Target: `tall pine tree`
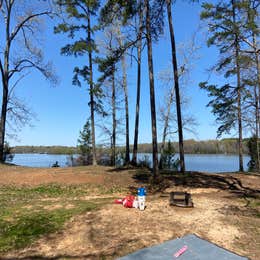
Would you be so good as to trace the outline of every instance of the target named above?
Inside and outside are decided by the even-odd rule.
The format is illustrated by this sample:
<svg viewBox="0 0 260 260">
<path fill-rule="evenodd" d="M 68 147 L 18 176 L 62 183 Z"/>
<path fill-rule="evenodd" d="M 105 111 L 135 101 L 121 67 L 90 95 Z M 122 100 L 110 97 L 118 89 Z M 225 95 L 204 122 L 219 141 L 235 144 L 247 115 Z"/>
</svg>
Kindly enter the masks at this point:
<svg viewBox="0 0 260 260">
<path fill-rule="evenodd" d="M 202 5 L 203 10 L 201 14 L 201 19 L 206 20 L 210 34 L 208 40 L 208 46 L 214 45 L 218 47 L 220 54 L 220 59 L 216 66 L 216 70 L 223 72 L 225 77 L 236 80 L 235 86 L 231 86 L 231 84 L 227 83 L 220 87 L 211 85 L 209 85 L 205 82 L 201 84 L 202 88 L 207 90 L 210 96 L 215 97 L 209 104 L 213 109 L 213 113 L 217 115 L 217 120 L 221 125 L 218 130 L 218 134 L 220 135 L 225 132 L 228 132 L 236 126 L 238 131 L 238 141 L 239 170 L 244 171 L 243 162 L 243 144 L 242 111 L 243 91 L 241 77 L 241 68 L 242 64 L 241 51 L 241 30 L 240 32 L 241 23 L 240 14 L 241 10 L 239 0 L 232 0 L 228 2 L 221 1 L 216 4 L 206 3 Z"/>
<path fill-rule="evenodd" d="M 100 111 L 99 103 L 95 99 L 95 97 L 98 98 L 100 94 L 100 89 L 94 84 L 93 77 L 93 54 L 96 50 L 96 46 L 93 38 L 94 26 L 92 26 L 92 18 L 97 15 L 97 12 L 101 1 L 95 0 L 58 0 L 57 2 L 63 12 L 66 12 L 67 16 L 66 23 L 65 21 L 54 28 L 55 33 L 65 33 L 70 38 L 74 41 L 66 45 L 61 49 L 61 54 L 69 56 L 74 55 L 75 57 L 87 55 L 88 59 L 88 65 L 86 65 L 81 68 L 75 67 L 74 71 L 73 84 L 80 86 L 82 85 L 80 79 L 87 82 L 89 87 L 89 92 L 90 102 L 89 102 L 91 118 L 92 149 L 93 157 L 93 165 L 97 164 L 96 154 L 95 133 L 95 111 Z"/>
</svg>

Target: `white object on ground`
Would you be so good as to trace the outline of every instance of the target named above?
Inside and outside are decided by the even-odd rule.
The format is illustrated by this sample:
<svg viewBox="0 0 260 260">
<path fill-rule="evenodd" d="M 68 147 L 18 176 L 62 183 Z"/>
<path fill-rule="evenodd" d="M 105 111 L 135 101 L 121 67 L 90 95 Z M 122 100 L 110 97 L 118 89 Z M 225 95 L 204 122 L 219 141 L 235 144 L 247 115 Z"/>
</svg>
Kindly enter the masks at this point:
<svg viewBox="0 0 260 260">
<path fill-rule="evenodd" d="M 145 196 L 138 196 L 139 209 L 142 210 L 146 209 L 145 208 Z"/>
<path fill-rule="evenodd" d="M 133 208 L 134 208 L 138 209 L 139 208 L 139 204 L 138 200 L 134 200 L 133 204 Z"/>
</svg>

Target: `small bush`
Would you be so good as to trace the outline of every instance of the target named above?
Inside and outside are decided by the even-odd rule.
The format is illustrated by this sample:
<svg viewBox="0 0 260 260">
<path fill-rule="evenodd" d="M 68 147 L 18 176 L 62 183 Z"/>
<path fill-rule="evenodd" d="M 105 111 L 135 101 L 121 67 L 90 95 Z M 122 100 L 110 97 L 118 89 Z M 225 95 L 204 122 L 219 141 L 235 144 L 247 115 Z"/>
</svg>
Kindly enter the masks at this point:
<svg viewBox="0 0 260 260">
<path fill-rule="evenodd" d="M 257 140 L 256 136 L 253 136 L 248 140 L 248 144 L 247 142 L 249 152 L 250 160 L 248 164 L 249 170 L 250 171 L 255 171 L 259 170 L 259 162 L 258 160 L 260 156 L 260 150 L 259 146 L 260 146 L 259 141 L 259 139 Z M 257 141 L 259 145 L 258 147 L 258 152 L 257 149 Z"/>
<path fill-rule="evenodd" d="M 169 169 L 177 171 L 179 169 L 180 161 L 178 158 L 176 160 L 175 155 L 175 150 L 169 139 L 166 148 L 161 155 L 160 162 L 160 168 L 165 169 Z"/>
<path fill-rule="evenodd" d="M 150 157 L 147 155 L 145 155 L 138 161 L 137 166 L 139 167 L 148 168 L 148 170 L 151 166 L 151 164 Z"/>
<path fill-rule="evenodd" d="M 12 149 L 7 142 L 6 142 L 4 146 L 4 161 L 7 162 L 11 162 L 13 160 L 14 156 L 13 152 L 12 154 Z"/>
<path fill-rule="evenodd" d="M 117 151 L 115 158 L 115 165 L 118 167 L 125 165 L 125 153 L 122 151 Z"/>
</svg>

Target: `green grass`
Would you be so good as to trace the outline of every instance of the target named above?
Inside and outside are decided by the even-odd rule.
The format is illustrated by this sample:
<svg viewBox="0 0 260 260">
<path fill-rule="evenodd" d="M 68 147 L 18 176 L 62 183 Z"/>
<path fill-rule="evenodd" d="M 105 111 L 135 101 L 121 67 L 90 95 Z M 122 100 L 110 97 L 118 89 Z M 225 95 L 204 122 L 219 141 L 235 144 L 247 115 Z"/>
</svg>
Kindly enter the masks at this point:
<svg viewBox="0 0 260 260">
<path fill-rule="evenodd" d="M 85 185 L 71 186 L 53 185 L 43 185 L 36 187 L 24 187 L 20 188 L 16 187 L 0 187 L 0 253 L 6 252 L 15 249 L 26 247 L 41 236 L 56 232 L 63 228 L 65 222 L 69 220 L 73 216 L 92 210 L 97 210 L 104 204 L 112 200 L 102 198 L 84 201 L 84 196 L 90 194 L 94 188 L 100 191 L 100 194 L 112 194 L 118 191 L 117 189 L 106 189 L 98 187 L 94 187 Z"/>
<path fill-rule="evenodd" d="M 249 206 L 249 207 L 255 211 L 255 216 L 258 218 L 260 218 L 260 199 L 258 198 L 256 199 L 251 199 Z"/>
<path fill-rule="evenodd" d="M 251 207 L 254 208 L 259 208 L 260 206 L 260 199 L 251 199 L 250 204 Z"/>
<path fill-rule="evenodd" d="M 89 188 L 86 184 L 86 187 L 76 186 L 63 186 L 55 184 L 51 184 L 49 185 L 42 185 L 35 187 L 24 187 L 20 188 L 16 187 L 1 187 L 0 194 L 5 194 L 3 195 L 7 196 L 11 195 L 15 200 L 16 198 L 23 199 L 39 198 L 44 197 L 63 197 L 70 196 L 68 197 L 74 196 L 85 195 L 89 193 Z"/>
<path fill-rule="evenodd" d="M 89 184 L 79 185 L 67 185 L 69 186 L 54 184 L 50 184 L 48 185 L 42 185 L 35 187 L 24 187 L 20 188 L 13 186 L 4 186 L 0 188 L 0 196 L 4 196 L 7 197 L 12 196 L 13 199 L 27 199 L 38 198 L 51 197 L 55 198 L 60 197 L 69 197 L 78 196 L 91 195 L 94 191 L 96 195 L 100 195 L 111 194 L 125 191 L 125 189 L 118 186 L 111 187 L 107 187 L 100 185 L 93 185 Z"/>
</svg>

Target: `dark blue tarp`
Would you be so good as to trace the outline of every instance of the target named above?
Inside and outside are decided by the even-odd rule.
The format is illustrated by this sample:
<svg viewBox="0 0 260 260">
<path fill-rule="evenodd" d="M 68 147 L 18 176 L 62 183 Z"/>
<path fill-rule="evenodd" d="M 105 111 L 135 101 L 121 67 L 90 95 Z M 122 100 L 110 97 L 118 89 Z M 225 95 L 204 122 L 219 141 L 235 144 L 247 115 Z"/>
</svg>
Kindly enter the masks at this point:
<svg viewBox="0 0 260 260">
<path fill-rule="evenodd" d="M 118 259 L 123 260 L 132 260 L 136 259 L 141 260 L 166 260 L 171 259 L 186 260 L 244 260 L 248 259 L 248 258 L 237 255 L 214 244 L 202 239 L 195 235 L 191 234 L 177 239 L 168 241 L 158 245 L 140 250 L 136 252 Z M 176 258 L 174 254 L 185 246 L 189 247 L 183 254 Z"/>
</svg>

